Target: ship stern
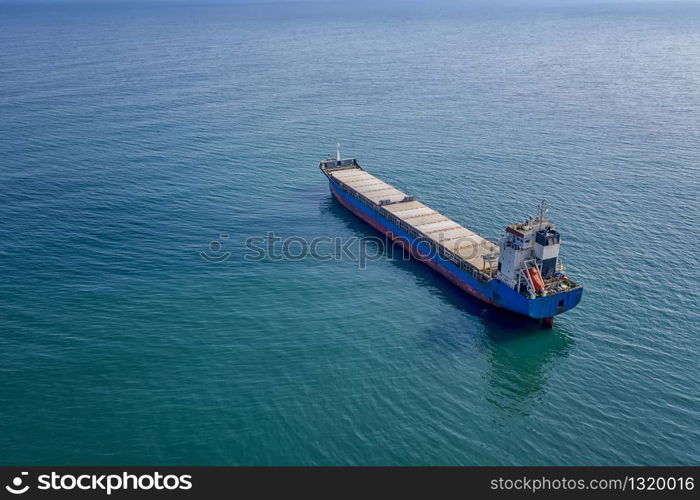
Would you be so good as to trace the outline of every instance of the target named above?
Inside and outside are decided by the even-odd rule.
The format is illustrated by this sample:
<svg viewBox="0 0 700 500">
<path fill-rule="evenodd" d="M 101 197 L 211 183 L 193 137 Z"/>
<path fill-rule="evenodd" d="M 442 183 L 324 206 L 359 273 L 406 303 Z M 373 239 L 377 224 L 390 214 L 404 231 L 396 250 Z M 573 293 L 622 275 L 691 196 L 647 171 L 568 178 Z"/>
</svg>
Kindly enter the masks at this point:
<svg viewBox="0 0 700 500">
<path fill-rule="evenodd" d="M 528 301 L 528 316 L 537 319 L 545 319 L 550 318 L 574 308 L 581 300 L 583 292 L 583 287 L 579 286 L 574 289 L 545 296 L 535 298 Z"/>
</svg>

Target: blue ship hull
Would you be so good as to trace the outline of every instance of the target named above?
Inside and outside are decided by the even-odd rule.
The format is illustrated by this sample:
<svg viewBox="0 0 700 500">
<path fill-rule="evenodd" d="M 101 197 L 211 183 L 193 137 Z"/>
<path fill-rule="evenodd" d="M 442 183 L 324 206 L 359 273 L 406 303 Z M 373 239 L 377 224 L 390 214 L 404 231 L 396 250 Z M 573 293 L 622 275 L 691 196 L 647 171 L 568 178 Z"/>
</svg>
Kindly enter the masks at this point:
<svg viewBox="0 0 700 500">
<path fill-rule="evenodd" d="M 583 290 L 581 287 L 568 291 L 530 299 L 496 279 L 483 281 L 449 261 L 431 252 L 426 242 L 420 240 L 404 231 L 390 221 L 346 193 L 339 184 L 329 177 L 330 189 L 339 202 L 361 219 L 392 240 L 403 246 L 413 255 L 467 293 L 491 305 L 528 317 L 538 319 L 548 319 L 571 309 L 577 305 L 581 299 Z"/>
</svg>

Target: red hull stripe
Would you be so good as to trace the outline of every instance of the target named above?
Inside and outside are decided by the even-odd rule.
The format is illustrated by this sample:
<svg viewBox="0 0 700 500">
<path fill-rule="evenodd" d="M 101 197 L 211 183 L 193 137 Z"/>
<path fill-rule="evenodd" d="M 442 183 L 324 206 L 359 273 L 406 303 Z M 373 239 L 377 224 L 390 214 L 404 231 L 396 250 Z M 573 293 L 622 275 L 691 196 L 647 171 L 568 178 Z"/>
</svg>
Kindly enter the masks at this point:
<svg viewBox="0 0 700 500">
<path fill-rule="evenodd" d="M 501 308 L 501 306 L 492 302 L 485 295 L 466 283 L 456 275 L 443 267 L 415 248 L 409 242 L 399 235 L 395 234 L 378 221 L 364 214 L 349 203 L 341 196 L 331 184 L 331 190 L 338 201 L 355 215 L 405 249 L 408 250 L 413 257 L 427 265 L 464 291 L 491 305 Z"/>
</svg>

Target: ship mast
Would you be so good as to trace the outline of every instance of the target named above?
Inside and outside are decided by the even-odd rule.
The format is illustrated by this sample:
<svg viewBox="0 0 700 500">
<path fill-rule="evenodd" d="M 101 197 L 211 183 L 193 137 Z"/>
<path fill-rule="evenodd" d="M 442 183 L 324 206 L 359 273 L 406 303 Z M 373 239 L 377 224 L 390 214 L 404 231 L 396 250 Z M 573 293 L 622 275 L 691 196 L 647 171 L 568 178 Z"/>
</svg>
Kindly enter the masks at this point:
<svg viewBox="0 0 700 500">
<path fill-rule="evenodd" d="M 548 210 L 546 202 L 546 200 L 541 200 L 541 201 L 538 207 L 538 222 L 543 223 L 541 222 L 546 222 L 546 218 Z"/>
<path fill-rule="evenodd" d="M 336 159 L 339 163 L 341 160 L 340 147 L 340 143 L 338 142 L 337 141 L 336 155 Z"/>
</svg>

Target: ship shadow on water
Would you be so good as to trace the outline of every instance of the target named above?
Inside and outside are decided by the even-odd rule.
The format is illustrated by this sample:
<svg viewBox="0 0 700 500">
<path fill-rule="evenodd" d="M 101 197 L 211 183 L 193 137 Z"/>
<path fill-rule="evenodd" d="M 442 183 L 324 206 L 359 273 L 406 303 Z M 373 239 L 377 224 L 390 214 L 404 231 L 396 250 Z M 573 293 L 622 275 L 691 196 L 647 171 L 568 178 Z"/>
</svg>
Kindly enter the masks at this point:
<svg viewBox="0 0 700 500">
<path fill-rule="evenodd" d="M 527 335 L 512 339 L 510 342 L 496 343 L 489 346 L 488 353 L 489 368 L 486 377 L 488 384 L 488 391 L 485 397 L 489 403 L 507 412 L 522 415 L 528 415 L 532 406 L 542 401 L 547 391 L 548 381 L 559 362 L 566 357 L 573 347 L 573 340 L 565 334 L 552 330 L 533 335 Z"/>
<path fill-rule="evenodd" d="M 455 328 L 434 329 L 427 332 L 426 342 L 440 349 L 444 349 L 452 353 L 467 349 L 477 343 L 481 351 L 485 352 L 489 367 L 485 377 L 488 382 L 488 389 L 485 397 L 488 402 L 509 413 L 527 415 L 532 404 L 538 402 L 546 392 L 548 376 L 556 363 L 567 356 L 575 343 L 566 325 L 556 320 L 551 329 L 544 329 L 540 321 L 514 314 L 487 304 L 465 293 L 441 275 L 414 258 L 404 259 L 399 248 L 394 246 L 394 258 L 388 261 L 393 265 L 414 275 L 419 284 L 430 288 L 436 296 L 458 310 L 478 320 L 482 328 L 476 338 L 474 329 L 466 331 Z M 368 237 L 381 235 L 376 230 L 352 214 L 333 197 L 329 197 L 321 206 L 322 211 L 342 220 L 351 231 Z M 385 245 L 381 250 L 384 256 L 392 250 Z"/>
</svg>

